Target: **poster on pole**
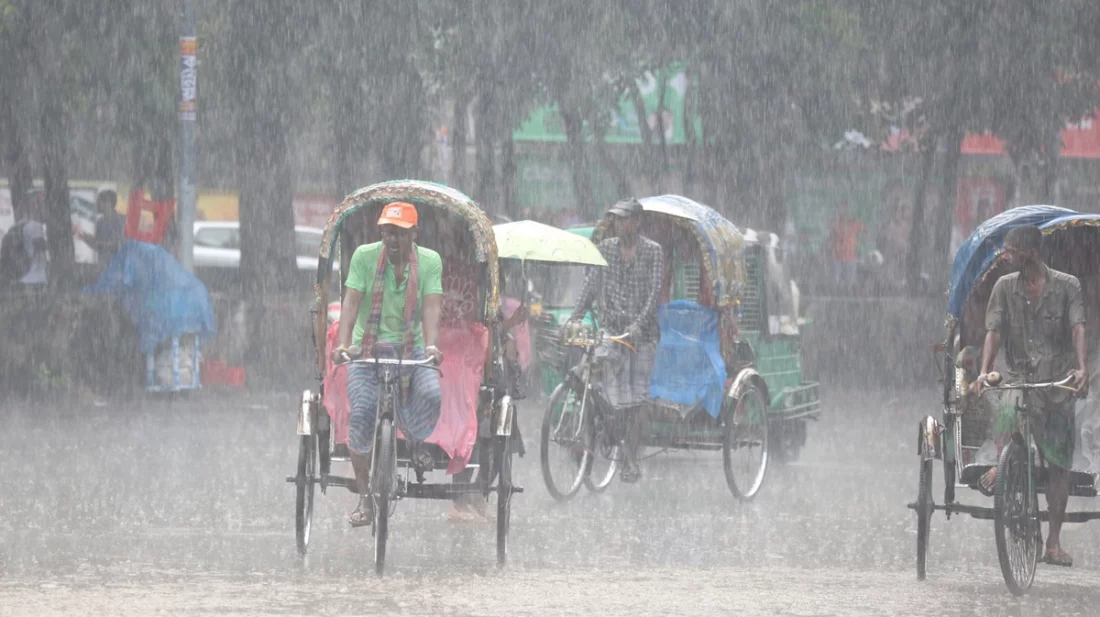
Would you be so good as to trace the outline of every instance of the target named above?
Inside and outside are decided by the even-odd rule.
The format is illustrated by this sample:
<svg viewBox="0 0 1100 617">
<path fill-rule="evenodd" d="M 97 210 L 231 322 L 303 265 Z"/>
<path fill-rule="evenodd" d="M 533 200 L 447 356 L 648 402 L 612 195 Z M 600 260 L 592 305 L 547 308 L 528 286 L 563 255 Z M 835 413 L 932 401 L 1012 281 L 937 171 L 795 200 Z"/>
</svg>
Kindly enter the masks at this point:
<svg viewBox="0 0 1100 617">
<path fill-rule="evenodd" d="M 197 89 L 197 62 L 196 58 L 197 46 L 197 41 L 195 37 L 180 37 L 180 56 L 181 60 L 180 75 L 181 90 L 180 111 L 181 120 L 194 122 L 196 113 Z"/>
</svg>

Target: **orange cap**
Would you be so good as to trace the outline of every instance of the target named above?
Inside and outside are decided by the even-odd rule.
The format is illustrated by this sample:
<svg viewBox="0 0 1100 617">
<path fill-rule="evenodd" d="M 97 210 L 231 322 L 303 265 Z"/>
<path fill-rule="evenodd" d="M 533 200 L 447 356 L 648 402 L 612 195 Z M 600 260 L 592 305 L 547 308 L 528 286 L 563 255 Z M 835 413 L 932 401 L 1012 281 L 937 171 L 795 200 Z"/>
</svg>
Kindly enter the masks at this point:
<svg viewBox="0 0 1100 617">
<path fill-rule="evenodd" d="M 380 225 L 392 225 L 406 229 L 409 229 L 416 226 L 418 222 L 418 216 L 416 208 L 411 204 L 404 202 L 394 202 L 384 206 L 377 224 Z"/>
</svg>

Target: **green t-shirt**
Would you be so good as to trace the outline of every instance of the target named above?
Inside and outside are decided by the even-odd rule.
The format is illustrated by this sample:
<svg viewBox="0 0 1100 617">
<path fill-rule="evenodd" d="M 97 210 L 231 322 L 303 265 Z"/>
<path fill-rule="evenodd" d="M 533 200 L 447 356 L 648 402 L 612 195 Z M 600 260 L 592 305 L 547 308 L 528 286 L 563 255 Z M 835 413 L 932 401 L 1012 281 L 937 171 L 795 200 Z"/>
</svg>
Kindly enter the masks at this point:
<svg viewBox="0 0 1100 617">
<path fill-rule="evenodd" d="M 358 247 L 351 258 L 346 287 L 364 293 L 353 335 L 352 344 L 360 344 L 371 312 L 376 269 L 382 248 L 381 241 Z M 395 343 L 404 343 L 404 322 L 408 267 L 401 285 L 397 286 L 393 265 L 387 261 L 384 279 L 381 319 L 378 330 L 378 340 Z M 439 254 L 432 250 L 417 246 L 419 264 L 418 281 L 420 300 L 413 317 L 414 346 L 423 348 L 422 318 L 423 300 L 425 296 L 442 294 L 442 262 Z"/>
</svg>

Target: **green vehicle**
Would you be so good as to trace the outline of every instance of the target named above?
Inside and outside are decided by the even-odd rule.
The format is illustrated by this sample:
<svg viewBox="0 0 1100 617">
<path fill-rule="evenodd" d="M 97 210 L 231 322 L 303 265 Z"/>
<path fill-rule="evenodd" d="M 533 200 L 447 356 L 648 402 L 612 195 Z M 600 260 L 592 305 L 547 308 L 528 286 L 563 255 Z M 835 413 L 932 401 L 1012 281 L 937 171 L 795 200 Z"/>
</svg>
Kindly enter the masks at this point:
<svg viewBox="0 0 1100 617">
<path fill-rule="evenodd" d="M 791 281 L 776 236 L 739 229 L 712 209 L 677 195 L 643 198 L 642 233 L 665 248 L 666 275 L 658 319 L 662 330 L 651 386 L 650 423 L 643 441 L 647 448 L 722 451 L 728 488 L 739 499 L 751 499 L 761 487 L 769 457 L 782 462 L 796 459 L 807 438 L 807 422 L 820 416 L 818 384 L 805 381 L 801 363 L 797 288 Z M 559 338 L 559 330 L 573 308 L 565 297 L 545 309 L 537 342 L 546 391 L 554 381 L 550 375 L 561 376 L 551 390 L 542 433 L 543 473 L 550 494 L 561 501 L 572 497 L 582 483 L 595 492 L 604 489 L 612 482 L 621 452 L 621 424 L 599 393 L 601 362 L 595 350 L 604 344 L 622 342 L 612 332 L 601 332 L 595 323 Z M 596 243 L 609 231 L 605 221 L 592 231 Z M 564 451 L 564 464 L 547 460 Z M 576 299 L 580 286 L 567 299 Z"/>
<path fill-rule="evenodd" d="M 546 264 L 532 263 L 527 266 L 527 273 L 535 297 L 532 303 L 532 321 L 537 364 L 532 369 L 529 380 L 543 396 L 549 396 L 562 380 L 567 366 L 571 366 L 580 360 L 580 354 L 568 351 L 557 338 L 560 329 L 568 320 L 573 310 L 576 298 L 583 288 L 586 266 L 578 264 L 556 264 L 552 266 Z M 564 230 L 590 240 L 595 226 L 569 228 Z M 585 324 L 596 327 L 594 316 L 591 312 L 585 316 Z"/>
</svg>

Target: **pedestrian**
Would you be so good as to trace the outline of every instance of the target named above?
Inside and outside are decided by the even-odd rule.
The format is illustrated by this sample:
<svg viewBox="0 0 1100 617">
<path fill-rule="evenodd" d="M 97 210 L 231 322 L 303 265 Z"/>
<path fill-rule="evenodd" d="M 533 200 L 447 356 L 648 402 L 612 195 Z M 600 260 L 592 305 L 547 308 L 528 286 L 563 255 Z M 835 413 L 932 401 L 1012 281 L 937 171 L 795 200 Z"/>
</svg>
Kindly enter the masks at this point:
<svg viewBox="0 0 1100 617">
<path fill-rule="evenodd" d="M 839 286 L 853 288 L 857 281 L 858 262 L 857 258 L 859 234 L 865 229 L 862 222 L 851 215 L 849 204 L 845 202 L 840 204 L 830 230 L 830 244 L 834 267 L 834 282 Z"/>
<path fill-rule="evenodd" d="M 22 217 L 8 230 L 0 244 L 0 287 L 8 288 L 21 287 L 25 289 L 42 288 L 48 283 L 48 256 L 46 242 L 45 227 L 42 221 L 44 217 L 45 194 L 39 190 L 30 190 L 26 196 Z"/>
<path fill-rule="evenodd" d="M 96 250 L 98 262 L 102 264 L 107 262 L 116 251 L 125 238 L 125 217 L 116 211 L 117 199 L 117 194 L 114 190 L 106 189 L 99 192 L 96 198 L 96 207 L 100 216 L 96 221 L 92 246 Z"/>
</svg>

